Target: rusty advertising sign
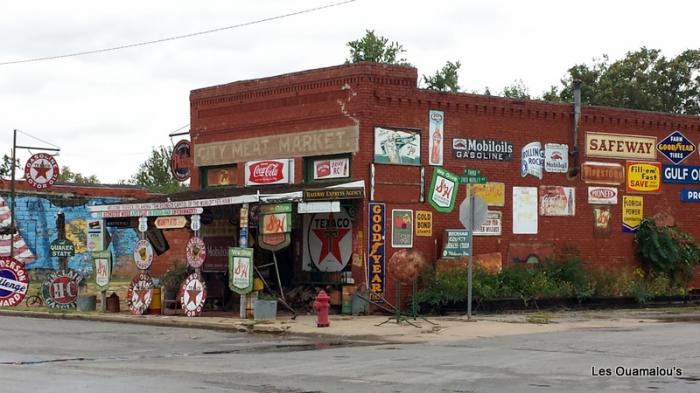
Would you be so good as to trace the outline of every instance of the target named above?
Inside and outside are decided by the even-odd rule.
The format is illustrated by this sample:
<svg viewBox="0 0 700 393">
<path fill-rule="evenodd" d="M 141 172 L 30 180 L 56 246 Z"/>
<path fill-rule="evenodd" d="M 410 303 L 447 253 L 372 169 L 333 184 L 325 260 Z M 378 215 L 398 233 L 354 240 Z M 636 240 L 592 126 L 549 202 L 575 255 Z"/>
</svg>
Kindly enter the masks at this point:
<svg viewBox="0 0 700 393">
<path fill-rule="evenodd" d="M 49 154 L 43 153 L 39 153 L 31 156 L 26 163 L 24 172 L 26 181 L 33 187 L 37 189 L 44 189 L 53 185 L 58 178 L 59 172 L 59 167 L 54 157 Z"/>
<path fill-rule="evenodd" d="M 51 272 L 42 284 L 42 295 L 45 302 L 49 308 L 60 309 L 65 309 L 76 308 L 76 302 L 78 295 L 78 287 L 82 277 L 80 273 L 72 270 L 65 271 Z"/>
<path fill-rule="evenodd" d="M 133 257 L 136 264 L 139 269 L 144 270 L 148 269 L 151 265 L 153 260 L 153 248 L 148 240 L 139 240 L 136 244 L 133 253 Z"/>
<path fill-rule="evenodd" d="M 207 293 L 205 282 L 199 273 L 195 272 L 188 276 L 183 283 L 180 289 L 180 297 L 181 306 L 186 316 L 192 317 L 201 315 L 201 313 L 206 301 Z"/>
<path fill-rule="evenodd" d="M 192 236 L 188 241 L 186 247 L 186 258 L 189 266 L 193 268 L 197 268 L 201 267 L 205 260 L 207 255 L 206 245 L 202 239 L 196 236 Z"/>
<path fill-rule="evenodd" d="M 13 257 L 3 256 L 0 259 L 0 307 L 13 307 L 22 302 L 27 292 L 29 284 L 29 277 L 23 264 Z"/>
<path fill-rule="evenodd" d="M 171 172 L 174 178 L 178 181 L 183 182 L 189 179 L 191 175 L 192 162 L 191 147 L 190 141 L 186 140 L 180 140 L 173 149 L 171 157 L 170 166 Z"/>
<path fill-rule="evenodd" d="M 127 302 L 130 312 L 134 315 L 141 315 L 149 308 L 152 301 L 154 284 L 152 278 L 146 273 L 141 273 L 136 275 L 129 285 L 127 293 Z"/>
<path fill-rule="evenodd" d="M 155 220 L 155 227 L 159 229 L 170 229 L 183 228 L 187 223 L 186 217 L 182 216 L 167 216 L 163 217 L 157 217 Z"/>
<path fill-rule="evenodd" d="M 608 133 L 586 132 L 586 155 L 590 157 L 602 157 L 622 159 L 652 160 L 656 160 L 656 151 L 657 137 Z"/>
<path fill-rule="evenodd" d="M 625 182 L 625 168 L 620 164 L 615 163 L 597 162 L 586 161 L 581 166 L 581 178 L 585 183 L 596 184 L 600 184 L 619 185 Z"/>
</svg>

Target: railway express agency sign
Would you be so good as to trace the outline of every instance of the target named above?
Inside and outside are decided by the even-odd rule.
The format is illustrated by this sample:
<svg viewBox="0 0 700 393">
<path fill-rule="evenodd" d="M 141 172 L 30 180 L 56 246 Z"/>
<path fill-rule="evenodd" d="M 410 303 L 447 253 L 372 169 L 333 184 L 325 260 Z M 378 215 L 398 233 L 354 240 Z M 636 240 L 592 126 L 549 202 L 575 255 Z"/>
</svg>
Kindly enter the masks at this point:
<svg viewBox="0 0 700 393">
<path fill-rule="evenodd" d="M 13 307 L 22 302 L 27 292 L 29 283 L 29 278 L 23 264 L 11 257 L 0 257 L 0 307 Z"/>
</svg>

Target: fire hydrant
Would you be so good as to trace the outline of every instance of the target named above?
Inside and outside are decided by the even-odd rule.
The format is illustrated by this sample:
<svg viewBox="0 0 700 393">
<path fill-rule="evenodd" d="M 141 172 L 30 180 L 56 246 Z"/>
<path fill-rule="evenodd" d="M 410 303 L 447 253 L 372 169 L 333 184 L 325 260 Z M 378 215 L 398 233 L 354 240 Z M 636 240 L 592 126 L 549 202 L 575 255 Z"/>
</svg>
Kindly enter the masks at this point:
<svg viewBox="0 0 700 393">
<path fill-rule="evenodd" d="M 317 327 L 330 327 L 329 315 L 329 311 L 330 305 L 329 301 L 330 299 L 325 291 L 321 290 L 317 295 L 315 300 L 313 306 L 317 313 Z"/>
</svg>

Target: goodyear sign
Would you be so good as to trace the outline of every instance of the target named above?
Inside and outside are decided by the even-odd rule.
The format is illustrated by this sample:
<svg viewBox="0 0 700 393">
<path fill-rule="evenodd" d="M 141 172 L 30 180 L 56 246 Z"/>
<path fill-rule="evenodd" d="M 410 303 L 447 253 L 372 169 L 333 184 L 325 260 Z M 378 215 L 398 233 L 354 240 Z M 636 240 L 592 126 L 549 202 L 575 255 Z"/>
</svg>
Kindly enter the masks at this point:
<svg viewBox="0 0 700 393">
<path fill-rule="evenodd" d="M 377 300 L 383 297 L 385 286 L 384 280 L 385 278 L 385 233 L 386 227 L 385 214 L 386 208 L 384 203 L 369 202 L 368 256 L 368 265 L 369 274 L 368 278 L 371 300 Z"/>
<path fill-rule="evenodd" d="M 656 145 L 657 150 L 665 157 L 675 164 L 679 164 L 695 152 L 696 146 L 678 130 L 676 130 L 670 134 Z"/>
</svg>

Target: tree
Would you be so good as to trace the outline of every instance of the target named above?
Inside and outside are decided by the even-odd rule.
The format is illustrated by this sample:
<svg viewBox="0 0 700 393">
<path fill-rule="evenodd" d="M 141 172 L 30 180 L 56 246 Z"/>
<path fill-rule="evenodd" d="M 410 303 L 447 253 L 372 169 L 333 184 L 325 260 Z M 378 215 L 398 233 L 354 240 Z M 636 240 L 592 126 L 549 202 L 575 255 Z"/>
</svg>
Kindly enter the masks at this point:
<svg viewBox="0 0 700 393">
<path fill-rule="evenodd" d="M 568 75 L 561 80 L 562 88 L 553 87 L 543 96 L 544 100 L 570 102 L 573 96 L 573 81 L 582 80 L 582 101 L 592 105 L 609 106 L 695 115 L 700 114 L 700 50 L 687 50 L 674 58 L 667 58 L 661 54 L 660 50 L 643 47 L 634 52 L 628 52 L 624 58 L 611 63 L 606 55 L 599 59 L 593 59 L 594 63 L 590 66 L 583 64 L 575 65 L 568 70 Z"/>
<path fill-rule="evenodd" d="M 350 56 L 345 63 L 370 62 L 392 64 L 407 65 L 405 58 L 397 58 L 405 51 L 402 45 L 394 41 L 390 42 L 388 38 L 375 35 L 374 30 L 366 30 L 365 36 L 358 40 L 348 42 L 347 45 L 350 49 Z"/>
<path fill-rule="evenodd" d="M 525 86 L 522 80 L 516 80 L 510 85 L 504 87 L 503 94 L 504 97 L 507 97 L 521 100 L 530 99 L 531 97 L 529 93 L 529 89 Z"/>
<path fill-rule="evenodd" d="M 11 157 L 7 155 L 3 155 L 2 159 L 2 163 L 0 163 L 0 178 L 10 178 L 11 176 L 12 166 L 11 161 L 12 161 Z M 15 164 L 15 168 L 21 168 L 18 159 L 16 159 Z"/>
<path fill-rule="evenodd" d="M 426 85 L 427 89 L 442 91 L 458 92 L 460 90 L 459 83 L 459 77 L 458 72 L 461 65 L 460 61 L 452 62 L 448 60 L 441 70 L 436 71 L 434 75 L 429 77 L 424 75 L 423 80 Z"/>
<path fill-rule="evenodd" d="M 58 182 L 70 183 L 81 184 L 99 184 L 100 182 L 96 175 L 85 176 L 78 172 L 74 172 L 67 166 L 62 166 L 59 172 Z"/>
<path fill-rule="evenodd" d="M 173 176 L 170 170 L 170 160 L 172 152 L 172 147 L 161 146 L 153 148 L 150 156 L 145 162 L 140 165 L 137 173 L 131 177 L 130 183 L 142 186 L 152 192 L 165 193 L 170 193 L 183 191 L 186 187 L 176 180 Z"/>
</svg>

